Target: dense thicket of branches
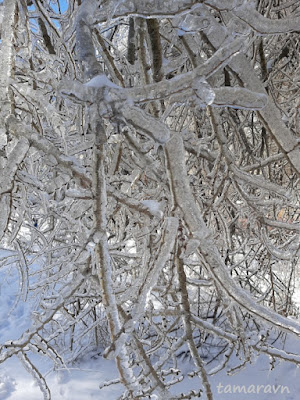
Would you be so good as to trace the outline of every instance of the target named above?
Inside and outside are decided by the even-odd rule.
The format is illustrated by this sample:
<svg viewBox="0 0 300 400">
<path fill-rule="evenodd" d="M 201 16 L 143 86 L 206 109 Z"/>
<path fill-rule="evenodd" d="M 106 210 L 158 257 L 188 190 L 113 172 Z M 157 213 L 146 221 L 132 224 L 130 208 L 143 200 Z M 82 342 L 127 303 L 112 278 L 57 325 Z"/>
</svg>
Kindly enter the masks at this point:
<svg viewBox="0 0 300 400">
<path fill-rule="evenodd" d="M 46 0 L 4 0 L 0 7 L 2 18 L 0 73 L 1 216 L 0 229 L 2 247 L 11 250 L 1 261 L 1 268 L 18 268 L 20 280 L 20 301 L 32 302 L 34 324 L 19 339 L 1 345 L 0 363 L 16 354 L 39 382 L 45 399 L 51 398 L 46 381 L 30 360 L 32 352 L 40 352 L 53 359 L 54 367 L 61 367 L 77 359 L 87 350 L 105 348 L 104 356 L 115 358 L 125 389 L 123 399 L 153 398 L 166 399 L 196 398 L 200 391 L 176 395 L 176 384 L 183 378 L 177 356 L 185 353 L 192 358 L 190 376 L 198 376 L 207 400 L 213 398 L 208 376 L 226 367 L 231 355 L 238 351 L 242 368 L 258 351 L 299 364 L 299 356 L 276 349 L 268 339 L 279 333 L 288 333 L 300 337 L 300 327 L 293 301 L 296 268 L 300 253 L 299 231 L 300 117 L 299 100 L 300 6 L 298 1 L 282 0 L 170 0 L 160 1 L 70 0 L 66 11 L 63 2 Z M 217 356 L 220 365 L 212 370 L 209 362 Z"/>
</svg>

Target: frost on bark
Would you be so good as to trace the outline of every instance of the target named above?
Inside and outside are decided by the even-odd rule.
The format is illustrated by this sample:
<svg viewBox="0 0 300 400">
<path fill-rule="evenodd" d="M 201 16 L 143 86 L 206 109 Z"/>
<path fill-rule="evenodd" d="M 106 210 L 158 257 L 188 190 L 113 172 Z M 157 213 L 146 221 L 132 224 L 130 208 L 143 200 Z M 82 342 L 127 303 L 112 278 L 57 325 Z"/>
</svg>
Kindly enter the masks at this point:
<svg viewBox="0 0 300 400">
<path fill-rule="evenodd" d="M 293 298 L 299 268 L 300 244 L 299 198 L 300 153 L 299 140 L 300 118 L 299 87 L 299 4 L 285 0 L 278 5 L 270 0 L 251 1 L 193 0 L 69 1 L 66 11 L 60 1 L 5 0 L 0 7 L 1 23 L 0 64 L 0 206 L 0 246 L 8 251 L 1 256 L 0 266 L 4 272 L 14 271 L 19 278 L 19 293 L 16 301 L 26 302 L 32 311 L 32 325 L 17 339 L 0 344 L 0 363 L 15 355 L 37 381 L 45 399 L 52 398 L 46 379 L 34 364 L 32 353 L 42 354 L 53 361 L 53 368 L 66 368 L 88 352 L 116 360 L 120 379 L 99 385 L 103 387 L 120 382 L 124 385 L 123 399 L 186 399 L 204 395 L 210 400 L 215 396 L 209 377 L 225 368 L 230 374 L 244 367 L 258 352 L 299 365 L 299 355 L 286 352 L 274 339 L 280 332 L 300 337 L 299 313 Z M 186 373 L 197 380 L 197 389 L 182 394 L 178 388 Z M 241 363 L 230 371 L 229 360 L 237 351 Z M 182 371 L 180 359 L 189 358 L 188 371 Z"/>
</svg>

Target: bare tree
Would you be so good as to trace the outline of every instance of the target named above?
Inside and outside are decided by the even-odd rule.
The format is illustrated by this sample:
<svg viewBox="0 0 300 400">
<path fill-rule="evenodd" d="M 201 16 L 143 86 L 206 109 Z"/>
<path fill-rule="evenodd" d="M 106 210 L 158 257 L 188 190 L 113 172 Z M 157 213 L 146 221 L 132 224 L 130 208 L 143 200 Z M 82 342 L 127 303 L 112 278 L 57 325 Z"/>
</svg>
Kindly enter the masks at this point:
<svg viewBox="0 0 300 400">
<path fill-rule="evenodd" d="M 300 254 L 299 191 L 300 158 L 299 137 L 299 45 L 300 3 L 288 0 L 229 1 L 225 0 L 135 0 L 129 1 L 97 0 L 70 0 L 66 12 L 60 0 L 4 0 L 0 7 L 2 18 L 0 71 L 1 216 L 0 233 L 3 248 L 12 250 L 1 261 L 1 268 L 16 266 L 20 279 L 20 300 L 32 303 L 32 327 L 18 339 L 1 345 L 0 363 L 15 354 L 38 381 L 45 399 L 52 398 L 46 381 L 31 360 L 31 353 L 40 352 L 53 360 L 54 368 L 66 366 L 92 348 L 105 348 L 103 355 L 115 359 L 124 388 L 124 399 L 154 398 L 167 399 L 185 399 L 200 396 L 200 391 L 174 395 L 169 390 L 183 379 L 177 356 L 184 353 L 192 359 L 190 376 L 198 376 L 208 399 L 214 399 L 208 377 L 226 367 L 231 355 L 237 351 L 241 359 L 240 369 L 258 352 L 298 364 L 300 357 L 277 348 L 269 339 L 277 334 L 289 333 L 299 338 L 300 329 L 293 297 L 296 269 Z M 220 365 L 212 369 L 209 362 L 217 357 Z"/>
</svg>

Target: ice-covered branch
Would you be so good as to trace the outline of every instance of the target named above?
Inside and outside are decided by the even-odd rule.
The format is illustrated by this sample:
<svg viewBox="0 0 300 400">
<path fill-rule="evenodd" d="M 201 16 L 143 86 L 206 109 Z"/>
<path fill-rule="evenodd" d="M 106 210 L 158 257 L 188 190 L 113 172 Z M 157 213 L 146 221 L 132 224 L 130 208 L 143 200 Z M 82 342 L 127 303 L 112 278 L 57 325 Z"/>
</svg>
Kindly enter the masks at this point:
<svg viewBox="0 0 300 400">
<path fill-rule="evenodd" d="M 253 346 L 255 350 L 266 354 L 272 357 L 277 358 L 281 360 L 290 362 L 294 363 L 299 366 L 300 364 L 300 358 L 299 354 L 291 353 L 285 351 L 280 349 L 275 348 L 271 345 L 263 344 L 257 344 Z"/>
<path fill-rule="evenodd" d="M 102 69 L 96 57 L 94 44 L 92 38 L 92 32 L 90 24 L 91 19 L 97 6 L 96 2 L 90 0 L 86 0 L 81 6 L 77 16 L 76 33 L 76 42 L 78 50 L 79 59 L 82 63 L 85 75 L 85 79 L 90 79 L 102 72 Z"/>
<path fill-rule="evenodd" d="M 18 169 L 20 164 L 23 160 L 29 148 L 29 142 L 27 138 L 20 138 L 20 139 L 15 146 L 11 152 L 8 157 L 7 163 L 5 167 L 0 173 L 0 195 L 9 191 L 12 189 L 13 181 L 15 175 Z"/>
<path fill-rule="evenodd" d="M 59 310 L 63 308 L 63 307 L 67 301 L 78 289 L 84 283 L 85 279 L 82 275 L 78 275 L 74 281 L 73 285 L 71 287 L 67 287 L 62 290 L 61 295 L 51 306 L 51 310 L 46 311 L 41 317 L 38 323 L 32 328 L 23 333 L 21 337 L 17 340 L 7 342 L 0 347 L 0 364 L 7 359 L 23 350 L 30 343 L 32 339 L 46 324 L 50 322 Z"/>
<path fill-rule="evenodd" d="M 217 116 L 212 108 L 208 108 L 208 113 L 210 118 L 212 129 L 221 147 L 222 153 L 224 155 L 229 168 L 237 179 L 247 183 L 254 187 L 275 193 L 280 196 L 287 198 L 289 198 L 291 193 L 281 186 L 267 180 L 261 176 L 253 175 L 245 171 L 243 171 L 236 166 L 234 162 L 234 158 L 229 149 L 229 145 L 225 136 L 221 129 L 219 129 L 219 125 L 217 121 Z"/>
<path fill-rule="evenodd" d="M 268 98 L 266 94 L 255 92 L 244 88 L 238 87 L 224 87 L 222 88 L 211 88 L 215 94 L 214 100 L 211 105 L 216 107 L 228 107 L 236 109 L 243 109 L 256 110 L 264 108 L 267 104 Z"/>
<path fill-rule="evenodd" d="M 241 7 L 242 8 L 233 9 L 233 13 L 239 18 L 243 21 L 247 23 L 254 31 L 261 35 L 265 35 L 280 34 L 291 32 L 300 32 L 300 16 L 273 20 L 265 17 L 257 11 L 251 6 Z"/>
<path fill-rule="evenodd" d="M 300 223 L 291 223 L 280 221 L 272 220 L 266 217 L 262 217 L 262 220 L 265 225 L 276 228 L 289 230 L 299 232 L 300 234 Z"/>
<path fill-rule="evenodd" d="M 8 131 L 13 135 L 19 138 L 24 138 L 28 140 L 29 144 L 33 146 L 44 153 L 50 155 L 63 170 L 72 175 L 79 185 L 86 188 L 91 186 L 91 181 L 83 167 L 78 164 L 75 158 L 64 155 L 58 148 L 45 138 L 36 133 L 28 127 L 17 120 L 14 116 L 11 115 L 6 118 L 6 123 Z"/>
<path fill-rule="evenodd" d="M 44 400 L 51 400 L 51 396 L 49 388 L 43 376 L 30 360 L 25 352 L 18 352 L 18 357 L 21 362 L 26 370 L 31 374 L 37 383 L 43 395 Z"/>
<path fill-rule="evenodd" d="M 141 132 L 148 136 L 155 141 L 161 144 L 165 143 L 169 140 L 170 136 L 169 130 L 166 125 L 154 117 L 137 107 L 124 106 L 121 111 L 126 122 L 133 126 L 139 132 Z"/>
<path fill-rule="evenodd" d="M 220 11 L 229 11 L 234 10 L 244 5 L 245 1 L 245 0 L 204 0 L 203 3 L 211 7 Z"/>
<path fill-rule="evenodd" d="M 134 103 L 139 104 L 157 100 L 161 100 L 174 95 L 181 94 L 192 87 L 201 92 L 202 86 L 207 88 L 207 84 L 205 80 L 227 65 L 232 57 L 242 49 L 243 41 L 239 38 L 222 47 L 217 51 L 205 62 L 191 72 L 179 75 L 171 80 L 165 80 L 160 82 L 133 88 L 119 89 L 103 75 L 99 75 L 98 83 L 93 84 L 89 83 L 83 86 L 80 82 L 72 81 L 65 81 L 61 83 L 59 89 L 62 94 L 78 100 L 91 103 L 105 101 L 112 104 L 116 104 L 120 103 L 119 107 L 124 106 L 124 101 L 127 101 L 129 105 Z M 237 88 L 237 95 L 243 90 Z M 222 99 L 222 90 L 219 95 Z M 247 96 L 251 96 L 250 92 Z"/>
<path fill-rule="evenodd" d="M 165 1 L 157 0 L 135 0 L 128 2 L 120 2 L 116 5 L 114 1 L 110 0 L 100 9 L 95 14 L 94 19 L 95 23 L 104 22 L 108 15 L 111 19 L 124 17 L 132 15 L 145 18 L 166 17 L 172 17 L 178 14 L 182 14 L 189 11 L 200 2 L 199 1 L 193 0 L 169 0 Z"/>
<path fill-rule="evenodd" d="M 63 367 L 91 349 L 107 348 L 103 355 L 115 358 L 125 392 L 122 398 L 188 398 L 198 396 L 195 391 L 180 394 L 175 386 L 184 378 L 178 359 L 188 352 L 194 361 L 193 376 L 201 376 L 209 398 L 210 388 L 201 348 L 215 346 L 224 357 L 211 372 L 218 373 L 237 349 L 243 367 L 256 352 L 299 364 L 298 357 L 273 348 L 257 331 L 266 326 L 300 336 L 299 322 L 293 319 L 294 261 L 299 254 L 299 214 L 296 171 L 300 172 L 299 140 L 296 135 L 299 125 L 297 90 L 298 45 L 295 34 L 274 35 L 276 30 L 285 31 L 288 21 L 294 30 L 295 5 L 288 1 L 283 7 L 288 19 L 273 20 L 279 8 L 260 0 L 259 16 L 248 0 L 104 0 L 69 1 L 66 12 L 47 1 L 4 0 L 1 7 L 6 13 L 2 28 L 0 68 L 1 100 L 0 183 L 0 227 L 1 247 L 8 245 L 18 250 L 14 256 L 0 258 L 1 273 L 15 267 L 20 276 L 17 298 L 23 299 L 30 308 L 31 294 L 41 301 L 32 313 L 33 325 L 15 340 L 0 344 L 0 364 L 13 355 L 31 357 L 36 351 Z M 40 385 L 46 385 L 42 377 L 38 377 Z M 207 352 L 211 360 L 216 354 Z"/>
<path fill-rule="evenodd" d="M 238 340 L 238 336 L 235 334 L 226 331 L 217 326 L 214 325 L 208 321 L 203 320 L 196 316 L 192 314 L 191 317 L 191 321 L 192 319 L 193 323 L 202 328 L 206 331 L 213 333 L 213 334 L 223 338 L 230 342 L 234 342 Z"/>
<path fill-rule="evenodd" d="M 107 216 L 106 218 L 107 201 L 106 182 L 104 168 L 104 158 L 105 156 L 103 144 L 98 140 L 94 147 L 93 162 L 93 186 L 94 202 L 93 206 L 94 216 L 94 234 L 93 238 L 95 242 L 95 251 L 98 275 L 102 291 L 103 303 L 105 307 L 112 342 L 116 344 L 116 361 L 122 382 L 127 388 L 132 396 L 138 388 L 133 371 L 129 364 L 129 357 L 125 343 L 125 339 L 119 314 L 113 285 L 111 260 L 109 252 L 106 233 L 107 227 Z M 117 341 L 117 337 L 122 339 Z"/>
<path fill-rule="evenodd" d="M 212 238 L 212 234 L 205 224 L 199 208 L 194 199 L 189 185 L 187 181 L 187 175 L 184 157 L 184 149 L 182 139 L 179 135 L 174 134 L 172 138 L 166 145 L 166 153 L 170 170 L 170 184 L 172 188 L 176 204 L 182 211 L 186 222 L 193 236 L 199 240 L 199 251 L 206 261 L 209 271 L 216 283 L 228 297 L 254 316 L 274 326 L 281 330 L 292 333 L 300 338 L 300 326 L 298 322 L 284 317 L 257 303 L 251 296 L 251 295 L 237 285 L 229 274 L 227 269 Z"/>
<path fill-rule="evenodd" d="M 170 259 L 170 255 L 174 246 L 177 234 L 178 228 L 178 219 L 173 217 L 168 217 L 166 220 L 166 225 L 164 238 L 162 246 L 156 262 L 154 266 L 145 274 L 144 281 L 142 285 L 139 289 L 139 296 L 136 305 L 132 314 L 132 318 L 134 322 L 140 320 L 143 312 L 146 307 L 148 299 L 152 290 L 158 281 L 160 274 L 166 263 Z"/>
<path fill-rule="evenodd" d="M 267 130 L 271 134 L 286 157 L 294 168 L 296 172 L 300 175 L 300 146 L 296 138 L 291 131 L 285 124 L 282 119 L 279 108 L 275 104 L 272 98 L 268 95 L 268 101 L 265 107 L 258 111 L 258 114 Z M 266 92 L 261 81 L 258 77 L 246 56 L 240 53 L 236 55 L 231 59 L 229 64 L 233 71 L 235 71 L 241 80 L 248 89 L 252 91 L 266 94 Z M 228 37 L 231 35 L 230 31 L 225 27 L 217 22 L 210 12 L 204 8 L 200 11 L 209 21 L 208 27 L 203 30 L 210 43 L 216 48 L 219 48 L 222 44 L 224 40 L 224 35 Z"/>
<path fill-rule="evenodd" d="M 188 345 L 195 365 L 199 371 L 206 394 L 208 400 L 213 400 L 213 397 L 211 387 L 204 365 L 203 361 L 197 349 L 193 336 L 193 332 L 191 319 L 191 309 L 189 296 L 187 288 L 186 276 L 182 259 L 179 257 L 180 253 L 179 249 L 176 259 L 176 263 L 180 292 L 183 324 Z"/>
<path fill-rule="evenodd" d="M 10 80 L 13 74 L 14 64 L 13 60 L 14 56 L 14 38 L 16 26 L 16 9 L 17 1 L 13 0 L 4 2 L 3 20 L 6 22 L 2 24 L 1 36 L 0 69 L 0 100 L 1 104 L 0 121 L 0 149 L 6 144 L 7 140 L 4 127 L 3 119 L 8 113 L 12 111 L 11 106 L 11 95 L 9 86 Z"/>
<path fill-rule="evenodd" d="M 155 203 L 156 208 L 155 208 L 149 204 L 150 200 L 146 201 L 139 201 L 129 196 L 128 196 L 121 192 L 116 190 L 111 187 L 107 187 L 107 192 L 108 196 L 115 198 L 117 201 L 125 205 L 133 210 L 135 210 L 141 213 L 147 214 L 149 216 L 156 216 L 161 217 L 162 211 L 159 210 L 159 203 L 155 202 L 156 204 Z"/>
<path fill-rule="evenodd" d="M 9 192 L 11 192 L 13 188 L 14 182 L 14 178 L 21 163 L 26 155 L 29 148 L 29 141 L 25 138 L 21 138 L 10 153 L 4 168 L 0 168 L 0 184 L 1 210 L 2 210 L 0 218 L 0 238 L 2 238 L 7 227 L 8 222 L 11 203 L 11 196 Z"/>
</svg>

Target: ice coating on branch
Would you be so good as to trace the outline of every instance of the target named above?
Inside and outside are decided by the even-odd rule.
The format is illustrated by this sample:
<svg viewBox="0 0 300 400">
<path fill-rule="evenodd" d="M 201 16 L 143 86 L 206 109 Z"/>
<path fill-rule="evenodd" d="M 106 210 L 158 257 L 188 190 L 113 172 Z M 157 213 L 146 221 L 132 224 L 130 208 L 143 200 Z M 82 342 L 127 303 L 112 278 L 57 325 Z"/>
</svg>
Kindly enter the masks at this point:
<svg viewBox="0 0 300 400">
<path fill-rule="evenodd" d="M 86 83 L 85 82 L 85 86 L 98 88 L 107 87 L 118 89 L 120 89 L 120 87 L 112 82 L 113 81 L 109 80 L 105 74 L 101 74 L 96 76 Z"/>
</svg>

